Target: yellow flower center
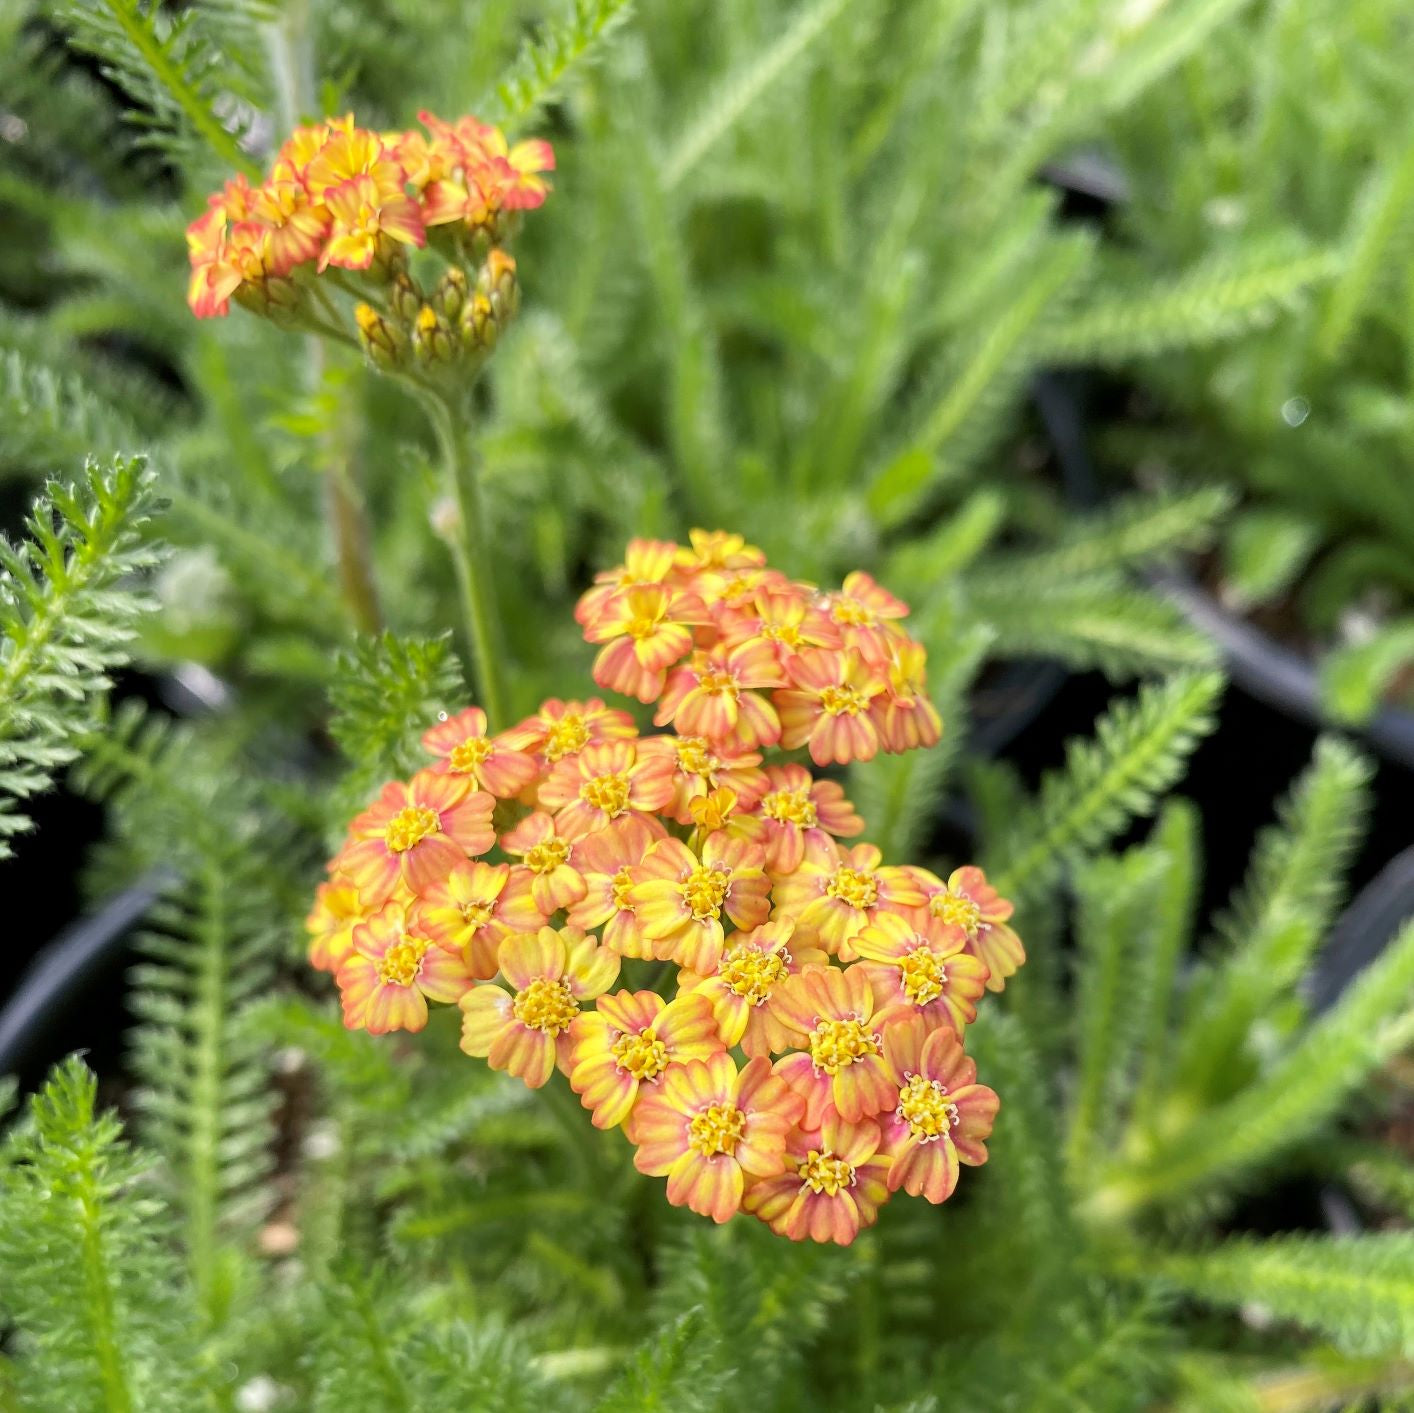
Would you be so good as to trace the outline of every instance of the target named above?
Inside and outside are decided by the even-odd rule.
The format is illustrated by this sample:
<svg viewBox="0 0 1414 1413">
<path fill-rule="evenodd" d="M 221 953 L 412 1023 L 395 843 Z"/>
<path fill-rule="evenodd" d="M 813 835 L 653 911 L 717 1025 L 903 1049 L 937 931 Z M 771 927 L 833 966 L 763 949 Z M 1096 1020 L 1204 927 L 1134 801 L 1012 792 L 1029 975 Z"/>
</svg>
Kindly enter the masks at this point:
<svg viewBox="0 0 1414 1413">
<path fill-rule="evenodd" d="M 580 798 L 594 808 L 602 811 L 611 818 L 621 815 L 629 806 L 630 787 L 627 777 L 619 772 L 591 778 L 580 787 Z"/>
<path fill-rule="evenodd" d="M 712 1105 L 694 1115 L 688 1124 L 688 1145 L 708 1159 L 721 1154 L 731 1155 L 744 1134 L 745 1114 L 734 1104 L 726 1102 Z"/>
<path fill-rule="evenodd" d="M 677 742 L 676 750 L 678 769 L 683 773 L 707 777 L 716 767 L 717 763 L 715 756 L 710 752 L 706 739 L 698 737 L 687 737 Z"/>
<path fill-rule="evenodd" d="M 965 895 L 946 889 L 931 898 L 929 907 L 933 916 L 945 924 L 960 926 L 968 938 L 975 938 L 981 921 L 980 909 L 974 901 Z"/>
<path fill-rule="evenodd" d="M 662 613 L 654 616 L 638 615 L 631 619 L 628 625 L 628 635 L 637 640 L 641 641 L 653 636 L 657 631 L 663 618 Z"/>
<path fill-rule="evenodd" d="M 618 1068 L 629 1073 L 641 1082 L 655 1080 L 668 1066 L 668 1054 L 666 1046 L 651 1027 L 638 1033 L 626 1032 L 611 1044 L 611 1052 Z"/>
<path fill-rule="evenodd" d="M 909 1000 L 915 1005 L 925 1006 L 942 995 L 947 983 L 946 968 L 935 952 L 925 945 L 918 947 L 901 958 L 898 962 L 902 987 Z"/>
<path fill-rule="evenodd" d="M 615 907 L 621 911 L 632 911 L 632 905 L 629 895 L 634 883 L 629 866 L 624 866 L 612 877 L 611 884 L 612 896 Z"/>
<path fill-rule="evenodd" d="M 947 1091 L 940 1081 L 916 1075 L 909 1075 L 900 1091 L 896 1117 L 909 1125 L 912 1135 L 924 1142 L 934 1141 L 947 1133 L 959 1122 L 958 1106 L 947 1098 Z"/>
<path fill-rule="evenodd" d="M 476 899 L 465 902 L 460 905 L 460 913 L 464 921 L 477 929 L 484 927 L 491 919 L 494 912 L 495 900 Z"/>
<path fill-rule="evenodd" d="M 694 919 L 700 922 L 718 917 L 729 888 L 731 876 L 729 870 L 720 865 L 699 865 L 679 887 L 686 906 Z"/>
<path fill-rule="evenodd" d="M 578 752 L 587 744 L 590 738 L 589 729 L 582 716 L 576 713 L 569 713 L 548 729 L 544 750 L 547 760 L 556 761 L 566 755 Z"/>
<path fill-rule="evenodd" d="M 880 1036 L 869 1031 L 860 1020 L 852 1017 L 844 1020 L 820 1020 L 810 1037 L 810 1053 L 815 1069 L 831 1075 L 870 1056 L 881 1054 Z"/>
<path fill-rule="evenodd" d="M 867 911 L 876 905 L 879 891 L 877 878 L 872 873 L 855 869 L 848 866 L 840 866 L 832 876 L 825 890 L 827 896 L 838 899 L 851 908 Z"/>
<path fill-rule="evenodd" d="M 770 792 L 761 798 L 760 807 L 766 817 L 784 823 L 790 823 L 803 828 L 812 828 L 817 826 L 817 811 L 808 789 L 798 790 L 782 790 Z"/>
<path fill-rule="evenodd" d="M 789 624 L 765 624 L 762 630 L 762 636 L 769 640 L 777 642 L 794 649 L 798 649 L 804 640 L 797 626 Z"/>
<path fill-rule="evenodd" d="M 875 621 L 875 616 L 872 610 L 850 598 L 839 598 L 834 601 L 831 612 L 835 622 L 848 626 L 871 626 Z"/>
<path fill-rule="evenodd" d="M 449 756 L 449 765 L 453 771 L 465 773 L 484 763 L 494 751 L 494 743 L 486 737 L 470 737 L 460 742 L 454 747 Z"/>
<path fill-rule="evenodd" d="M 731 673 L 712 670 L 706 670 L 698 676 L 699 688 L 703 693 L 713 696 L 725 696 L 735 701 L 739 694 L 739 686 L 735 677 Z"/>
<path fill-rule="evenodd" d="M 842 1190 L 854 1185 L 856 1180 L 855 1169 L 848 1161 L 827 1151 L 811 1150 L 798 1169 L 803 1188 L 809 1188 L 813 1193 L 836 1197 Z"/>
<path fill-rule="evenodd" d="M 754 1008 L 764 1003 L 773 989 L 789 974 L 788 963 L 779 951 L 766 951 L 747 946 L 739 946 L 730 952 L 720 968 L 719 975 L 724 985 L 736 995 L 746 999 Z"/>
<path fill-rule="evenodd" d="M 533 846 L 524 856 L 525 864 L 538 874 L 546 875 L 567 862 L 571 851 L 571 843 L 556 836 L 551 837 Z"/>
<path fill-rule="evenodd" d="M 440 831 L 439 813 L 427 807 L 409 806 L 399 811 L 389 822 L 385 829 L 385 840 L 388 850 L 399 853 L 410 850 L 429 835 Z"/>
<path fill-rule="evenodd" d="M 405 935 L 396 943 L 391 946 L 377 964 L 377 973 L 381 983 L 410 988 L 419 974 L 423 958 L 430 945 L 429 940 Z"/>
<path fill-rule="evenodd" d="M 823 710 L 833 716 L 847 715 L 854 716 L 867 709 L 868 703 L 866 698 L 855 688 L 849 685 L 829 685 L 820 692 L 820 703 Z"/>
<path fill-rule="evenodd" d="M 555 1036 L 567 1030 L 579 1013 L 579 1008 L 566 981 L 538 977 L 516 995 L 512 1003 L 512 1012 L 515 1018 L 527 1027 Z"/>
</svg>

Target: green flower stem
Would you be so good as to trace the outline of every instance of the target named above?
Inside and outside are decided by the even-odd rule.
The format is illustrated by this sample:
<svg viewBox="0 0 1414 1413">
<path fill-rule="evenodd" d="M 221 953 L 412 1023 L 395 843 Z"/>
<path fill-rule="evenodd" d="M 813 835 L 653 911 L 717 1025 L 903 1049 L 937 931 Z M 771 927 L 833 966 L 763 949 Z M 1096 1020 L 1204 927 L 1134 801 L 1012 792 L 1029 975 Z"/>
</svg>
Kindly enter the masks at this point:
<svg viewBox="0 0 1414 1413">
<path fill-rule="evenodd" d="M 506 723 L 505 700 L 500 673 L 502 656 L 497 635 L 498 620 L 478 487 L 462 415 L 456 406 L 440 395 L 428 394 L 423 398 L 437 438 L 449 486 L 458 510 L 458 530 L 447 537 L 455 568 L 480 701 L 492 731 L 501 730 Z"/>
</svg>

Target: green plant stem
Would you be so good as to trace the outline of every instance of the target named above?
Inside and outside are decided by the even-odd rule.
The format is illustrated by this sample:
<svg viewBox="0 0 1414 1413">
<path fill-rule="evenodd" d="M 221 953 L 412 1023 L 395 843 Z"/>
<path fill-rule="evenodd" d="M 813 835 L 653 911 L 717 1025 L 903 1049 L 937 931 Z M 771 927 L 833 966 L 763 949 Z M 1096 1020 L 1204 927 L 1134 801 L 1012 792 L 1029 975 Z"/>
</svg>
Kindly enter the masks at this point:
<svg viewBox="0 0 1414 1413">
<path fill-rule="evenodd" d="M 462 415 L 445 397 L 428 393 L 423 399 L 436 434 L 448 485 L 457 507 L 459 524 L 456 533 L 447 536 L 459 586 L 464 622 L 473 660 L 480 702 L 493 732 L 506 724 L 505 701 L 500 674 L 501 654 L 497 634 L 498 620 L 478 487 Z"/>
<path fill-rule="evenodd" d="M 358 489 L 349 466 L 345 449 L 338 444 L 332 430 L 325 434 L 324 498 L 326 519 L 334 546 L 342 598 L 356 629 L 365 635 L 379 632 L 382 623 L 370 552 L 369 534 Z M 324 349 L 317 336 L 308 338 L 308 378 L 312 388 L 317 388 L 323 377 Z"/>
</svg>

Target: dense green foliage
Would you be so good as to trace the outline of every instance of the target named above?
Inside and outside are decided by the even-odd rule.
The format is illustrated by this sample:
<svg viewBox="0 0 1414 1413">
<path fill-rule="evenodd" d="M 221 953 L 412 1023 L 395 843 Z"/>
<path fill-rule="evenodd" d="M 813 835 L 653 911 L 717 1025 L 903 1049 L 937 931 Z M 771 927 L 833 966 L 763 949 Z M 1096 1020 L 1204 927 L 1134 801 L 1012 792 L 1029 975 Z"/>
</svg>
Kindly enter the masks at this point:
<svg viewBox="0 0 1414 1413">
<path fill-rule="evenodd" d="M 1210 300 L 1214 333 L 1236 331 L 1220 302 L 1246 285 L 1265 283 L 1276 303 L 1324 260 L 1327 282 L 1292 318 L 1251 320 L 1251 332 L 1208 354 L 1183 354 L 1161 336 L 1165 299 L 1154 302 L 1154 337 L 1135 338 L 1127 351 L 1152 401 L 1154 427 L 1137 440 L 1129 428 L 1116 435 L 1116 449 L 1126 469 L 1141 458 L 1170 475 L 1212 474 L 1244 488 L 1243 512 L 1228 527 L 1221 566 L 1225 593 L 1236 606 L 1258 610 L 1288 638 L 1329 648 L 1322 665 L 1326 707 L 1337 719 L 1360 720 L 1392 689 L 1407 704 L 1409 683 L 1399 680 L 1414 660 L 1414 506 L 1408 469 L 1414 452 L 1414 347 L 1410 318 L 1414 237 L 1414 133 L 1409 124 L 1414 38 L 1402 9 L 1376 0 L 1319 0 L 1305 5 L 1241 5 L 1242 16 L 1188 63 L 1184 83 L 1149 92 L 1112 132 L 1115 156 L 1131 194 L 1117 218 L 1128 239 L 1108 267 L 1120 304 L 1177 265 L 1210 272 L 1172 285 L 1166 307 Z"/>
<path fill-rule="evenodd" d="M 1213 0 L 1122 7 L 1082 0 L 923 5 L 875 0 L 489 0 L 461 5 L 0 0 L 0 215 L 26 235 L 0 248 L 0 487 L 35 509 L 0 548 L 0 842 L 22 828 L 24 801 L 77 759 L 70 782 L 104 804 L 109 834 L 86 868 L 95 897 L 145 875 L 161 884 L 131 979 L 135 1024 L 120 1125 L 78 1059 L 61 1066 L 0 1139 L 0 1407 L 23 1409 L 892 1409 L 1321 1408 L 1414 1391 L 1414 1281 L 1404 1232 L 1235 1238 L 1241 1199 L 1269 1182 L 1346 1172 L 1372 1221 L 1410 1209 L 1408 1161 L 1354 1134 L 1386 1064 L 1414 1041 L 1414 930 L 1407 928 L 1328 1012 L 1310 1016 L 1301 984 L 1337 910 L 1363 819 L 1368 763 L 1329 737 L 1257 846 L 1247 884 L 1199 945 L 1202 820 L 1175 792 L 1223 691 L 1213 651 L 1135 571 L 1208 544 L 1232 494 L 1181 482 L 1085 516 L 1066 512 L 1025 403 L 1036 369 L 1166 356 L 1176 407 L 1220 349 L 1256 361 L 1273 319 L 1316 320 L 1330 359 L 1355 345 L 1393 263 L 1396 191 L 1374 191 L 1360 226 L 1313 220 L 1300 242 L 1213 251 L 1198 232 L 1167 232 L 1136 177 L 1133 247 L 1072 221 L 1036 172 L 1088 144 L 1156 130 L 1205 83 L 1243 86 L 1235 35 L 1293 7 Z M 356 360 L 244 315 L 198 325 L 185 310 L 183 228 L 223 176 L 254 166 L 299 118 L 352 109 L 369 125 L 405 123 L 421 108 L 481 114 L 556 143 L 556 192 L 518 246 L 525 307 L 477 388 L 476 433 L 515 709 L 586 690 L 588 657 L 568 605 L 630 535 L 738 528 L 795 577 L 868 567 L 910 600 L 947 730 L 942 746 L 853 768 L 848 789 L 891 861 L 928 862 L 940 802 L 966 789 L 980 821 L 978 855 L 1019 910 L 1031 961 L 975 1032 L 980 1076 L 1003 1096 L 991 1159 L 944 1208 L 897 1203 L 848 1251 L 795 1247 L 746 1220 L 709 1230 L 633 1172 L 623 1143 L 456 1053 L 445 1010 L 417 1037 L 351 1034 L 300 963 L 300 927 L 327 844 L 381 780 L 409 769 L 420 730 L 466 700 L 433 446 L 413 404 Z M 1126 690 L 1035 790 L 965 751 L 978 678 L 1013 656 L 1098 668 Z M 216 708 L 183 721 L 109 696 L 110 676 L 131 657 L 152 673 L 198 671 Z M 341 503 L 369 544 L 372 596 L 342 581 L 323 512 Z M 1304 80 L 1294 29 L 1271 77 L 1289 107 Z"/>
</svg>

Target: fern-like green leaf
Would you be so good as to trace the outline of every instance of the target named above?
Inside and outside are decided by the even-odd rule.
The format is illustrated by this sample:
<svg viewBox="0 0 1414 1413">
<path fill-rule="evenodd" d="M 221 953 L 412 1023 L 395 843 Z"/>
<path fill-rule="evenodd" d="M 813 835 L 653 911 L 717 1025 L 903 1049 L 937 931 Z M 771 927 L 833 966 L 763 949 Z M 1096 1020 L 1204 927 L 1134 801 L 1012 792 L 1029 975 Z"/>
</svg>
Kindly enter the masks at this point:
<svg viewBox="0 0 1414 1413">
<path fill-rule="evenodd" d="M 460 706 L 461 671 L 448 633 L 432 639 L 401 638 L 389 632 L 343 652 L 330 693 L 333 712 L 329 731 L 350 761 L 371 777 L 406 774 L 427 760 L 418 743 L 421 734 Z"/>
<path fill-rule="evenodd" d="M 1192 992 L 1196 1000 L 1179 1036 L 1173 1086 L 1188 1104 L 1208 1104 L 1242 1073 L 1241 1053 L 1252 1025 L 1296 984 L 1326 930 L 1342 897 L 1345 870 L 1364 832 L 1372 764 L 1338 737 L 1320 739 L 1311 764 L 1279 809 L 1279 822 L 1260 837 L 1244 889 L 1221 928 L 1229 955 L 1197 980 Z"/>
<path fill-rule="evenodd" d="M 1167 1136 L 1150 1158 L 1121 1171 L 1091 1194 L 1088 1205 L 1096 1216 L 1114 1216 L 1156 1203 L 1190 1198 L 1212 1188 L 1229 1186 L 1321 1129 L 1376 1068 L 1414 1041 L 1414 925 L 1411 921 L 1347 990 L 1339 1004 L 1326 1014 L 1263 1075 L 1226 1102 L 1191 1113 L 1189 1124 Z"/>
<path fill-rule="evenodd" d="M 615 28 L 627 18 L 633 0 L 573 0 L 567 13 L 545 25 L 541 32 L 525 42 L 514 61 L 495 86 L 494 96 L 484 100 L 477 109 L 490 120 L 518 129 L 529 122 L 543 106 L 557 97 L 569 75 L 593 59 Z"/>
<path fill-rule="evenodd" d="M 1069 741 L 1064 769 L 1046 774 L 1035 802 L 1025 810 L 988 864 L 997 886 L 1007 896 L 1031 897 L 1043 891 L 1057 877 L 1067 856 L 1078 849 L 1095 849 L 1120 832 L 1131 819 L 1150 813 L 1158 796 L 1178 779 L 1188 756 L 1214 724 L 1213 712 L 1224 683 L 1215 673 L 1186 673 L 1142 687 L 1136 698 L 1118 702 L 1097 722 L 1094 739 Z"/>
<path fill-rule="evenodd" d="M 120 1413 L 185 1413 L 207 1405 L 196 1379 L 196 1341 L 189 1294 L 168 1243 L 169 1231 L 142 1184 L 143 1165 L 122 1139 L 120 1123 L 110 1114 L 95 1111 L 96 1079 L 76 1056 L 57 1067 L 30 1105 L 28 1123 L 17 1127 L 0 1150 L 0 1261 L 6 1276 L 0 1287 L 0 1313 L 14 1335 L 14 1376 L 21 1407 L 41 1413 L 81 1409 Z"/>
<path fill-rule="evenodd" d="M 1159 283 L 1148 277 L 1129 290 L 1110 288 L 1090 306 L 1077 309 L 1071 318 L 1044 332 L 1041 356 L 1051 362 L 1098 364 L 1113 363 L 1211 343 L 1270 325 L 1280 313 L 1293 307 L 1315 287 L 1333 278 L 1343 268 L 1342 256 L 1333 250 L 1273 253 L 1266 250 L 1234 256 L 1225 253 L 1173 280 Z"/>
<path fill-rule="evenodd" d="M 999 655 L 1055 658 L 1079 670 L 1097 668 L 1116 681 L 1143 674 L 1214 666 L 1219 653 L 1211 641 L 1188 624 L 1176 606 L 1144 590 L 1105 577 L 1054 584 L 1039 592 L 1036 579 L 1023 573 L 1006 585 L 990 574 L 988 584 L 969 586 L 968 597 L 972 612 L 994 632 Z"/>
<path fill-rule="evenodd" d="M 94 705 L 111 686 L 111 672 L 126 662 L 135 618 L 150 602 L 134 576 L 155 562 L 155 552 L 142 535 L 155 506 L 152 477 L 142 459 L 117 459 L 107 468 L 89 462 L 84 478 L 73 486 L 51 483 L 28 517 L 29 540 L 14 545 L 0 537 L 0 858 L 11 852 L 6 839 L 28 826 L 15 804 L 48 787 L 56 770 L 76 756 L 76 740 L 92 723 Z"/>
<path fill-rule="evenodd" d="M 1258 1305 L 1270 1316 L 1295 1323 L 1330 1338 L 1345 1353 L 1357 1356 L 1414 1354 L 1414 1234 L 1402 1231 L 1341 1237 L 1282 1236 L 1265 1240 L 1231 1240 L 1212 1250 L 1188 1254 L 1153 1253 L 1149 1269 L 1161 1283 L 1206 1300 L 1228 1306 Z"/>
<path fill-rule="evenodd" d="M 146 141 L 186 154 L 195 138 L 204 144 L 222 165 L 258 180 L 261 167 L 242 148 L 240 136 L 221 115 L 233 69 L 202 32 L 199 10 L 191 8 L 175 12 L 151 0 L 64 0 L 55 13 L 73 47 L 97 58 L 105 75 L 133 101 L 127 117 L 144 132 Z"/>
<path fill-rule="evenodd" d="M 669 146 L 661 165 L 663 188 L 672 192 L 713 146 L 721 140 L 780 79 L 783 73 L 815 42 L 852 0 L 816 0 L 801 7 L 791 24 L 775 42 L 751 58 L 740 70 L 733 70 L 718 80 L 693 122 Z"/>
</svg>

